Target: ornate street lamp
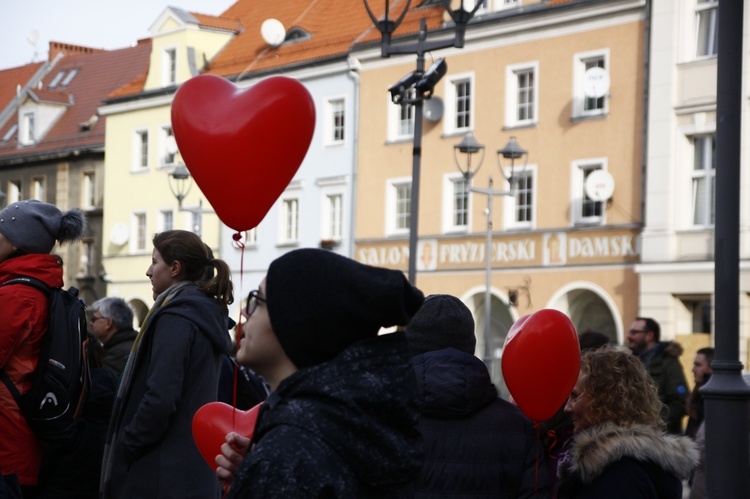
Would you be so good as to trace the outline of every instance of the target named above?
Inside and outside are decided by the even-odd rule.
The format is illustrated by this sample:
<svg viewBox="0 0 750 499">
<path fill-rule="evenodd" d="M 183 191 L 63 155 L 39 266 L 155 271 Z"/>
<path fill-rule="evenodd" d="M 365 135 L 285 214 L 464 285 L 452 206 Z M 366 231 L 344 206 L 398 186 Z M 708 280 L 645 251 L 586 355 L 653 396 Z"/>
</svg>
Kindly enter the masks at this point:
<svg viewBox="0 0 750 499">
<path fill-rule="evenodd" d="M 193 184 L 193 180 L 188 170 L 184 164 L 180 163 L 173 169 L 169 175 L 168 181 L 171 192 L 178 202 L 178 211 L 183 212 L 187 212 L 195 215 L 193 222 L 193 231 L 197 234 L 202 237 L 202 220 L 203 214 L 214 214 L 214 211 L 204 209 L 202 205 L 202 199 L 199 199 L 198 207 L 183 207 L 183 202 L 189 193 Z M 167 145 L 168 152 L 175 155 L 175 161 L 177 161 L 176 156 L 179 152 L 173 138 Z"/>
<path fill-rule="evenodd" d="M 414 125 L 409 244 L 409 254 L 408 277 L 412 284 L 416 284 L 416 269 L 420 175 L 423 109 L 423 101 L 430 98 L 435 86 L 448 69 L 444 59 L 438 59 L 426 73 L 424 56 L 426 52 L 450 47 L 463 48 L 467 25 L 482 4 L 478 1 L 471 11 L 466 10 L 462 0 L 458 9 L 451 9 L 451 0 L 440 0 L 456 26 L 452 38 L 427 41 L 426 19 L 421 19 L 418 40 L 413 42 L 392 43 L 392 35 L 404 19 L 411 6 L 411 0 L 407 0 L 406 4 L 398 18 L 394 20 L 390 17 L 390 0 L 384 0 L 384 15 L 382 19 L 377 18 L 370 7 L 368 0 L 363 0 L 366 10 L 374 25 L 381 32 L 381 57 L 387 58 L 395 54 L 417 54 L 416 70 L 407 75 L 389 89 L 393 102 L 402 106 L 414 105 Z"/>
<path fill-rule="evenodd" d="M 489 177 L 488 188 L 471 187 L 471 181 L 483 164 L 485 146 L 478 142 L 470 131 L 459 144 L 454 145 L 454 155 L 457 168 L 463 175 L 467 183 L 469 191 L 486 195 L 488 204 L 486 210 L 487 222 L 485 251 L 486 275 L 484 305 L 485 319 L 483 337 L 484 347 L 483 360 L 491 373 L 491 363 L 493 358 L 491 328 L 491 287 L 492 253 L 493 203 L 493 196 L 515 196 L 517 175 L 515 161 L 525 156 L 526 159 L 519 174 L 524 174 L 528 158 L 528 152 L 521 148 L 516 141 L 515 137 L 511 137 L 507 145 L 503 148 L 497 151 L 500 171 L 509 184 L 509 190 L 494 190 L 492 176 Z M 505 175 L 502 159 L 510 160 L 509 175 Z M 480 154 L 478 161 L 473 166 L 472 161 L 477 154 Z M 465 158 L 465 164 L 460 160 L 459 153 Z"/>
</svg>

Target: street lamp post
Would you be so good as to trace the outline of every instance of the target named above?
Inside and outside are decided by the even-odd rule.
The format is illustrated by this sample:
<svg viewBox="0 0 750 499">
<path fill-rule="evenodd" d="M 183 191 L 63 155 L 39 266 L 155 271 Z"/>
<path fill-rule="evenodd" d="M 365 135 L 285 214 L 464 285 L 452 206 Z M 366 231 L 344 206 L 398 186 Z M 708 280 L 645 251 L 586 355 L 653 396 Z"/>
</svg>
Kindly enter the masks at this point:
<svg viewBox="0 0 750 499">
<path fill-rule="evenodd" d="M 437 60 L 426 73 L 424 69 L 425 61 L 424 56 L 426 52 L 450 47 L 463 48 L 467 25 L 483 2 L 477 2 L 471 11 L 464 10 L 464 0 L 461 0 L 459 9 L 455 10 L 450 7 L 451 0 L 441 0 L 444 7 L 455 24 L 455 31 L 452 38 L 427 41 L 426 21 L 423 17 L 420 22 L 420 31 L 416 42 L 392 44 L 392 35 L 401 23 L 408 12 L 412 1 L 408 0 L 399 17 L 394 20 L 390 18 L 390 1 L 385 0 L 384 19 L 378 19 L 371 9 L 367 0 L 363 0 L 365 8 L 374 25 L 381 32 L 381 57 L 387 58 L 395 54 L 417 54 L 416 70 L 407 75 L 389 89 L 393 102 L 402 106 L 414 105 L 414 122 L 410 213 L 409 253 L 408 278 L 412 284 L 416 284 L 416 248 L 417 244 L 422 131 L 423 101 L 430 98 L 435 86 L 448 69 L 444 59 Z"/>
<path fill-rule="evenodd" d="M 202 208 L 202 199 L 199 199 L 198 207 L 183 207 L 183 202 L 191 190 L 193 182 L 189 172 L 184 164 L 180 164 L 171 171 L 169 178 L 169 187 L 178 202 L 178 211 L 191 213 L 197 216 L 197 220 L 194 222 L 193 231 L 197 234 L 202 237 L 202 218 L 203 214 L 214 214 L 214 211 Z"/>
<path fill-rule="evenodd" d="M 526 156 L 521 173 L 525 170 L 528 157 L 528 153 L 517 144 L 515 137 L 511 137 L 508 143 L 504 148 L 497 151 L 501 174 L 509 182 L 509 189 L 503 190 L 494 190 L 492 176 L 489 177 L 487 188 L 471 187 L 471 181 L 481 167 L 484 157 L 484 145 L 480 144 L 470 131 L 459 144 L 454 145 L 454 154 L 457 167 L 464 177 L 467 183 L 469 192 L 487 195 L 487 204 L 486 213 L 487 221 L 485 255 L 486 271 L 486 280 L 484 302 L 485 321 L 483 334 L 484 342 L 484 348 L 483 359 L 488 369 L 491 370 L 492 352 L 491 329 L 491 292 L 493 205 L 493 196 L 515 196 L 516 190 L 515 161 Z M 510 161 L 510 171 L 508 176 L 505 175 L 500 157 Z M 464 168 L 458 158 L 458 152 L 466 156 L 466 167 Z M 482 153 L 475 167 L 472 166 L 473 155 Z"/>
</svg>

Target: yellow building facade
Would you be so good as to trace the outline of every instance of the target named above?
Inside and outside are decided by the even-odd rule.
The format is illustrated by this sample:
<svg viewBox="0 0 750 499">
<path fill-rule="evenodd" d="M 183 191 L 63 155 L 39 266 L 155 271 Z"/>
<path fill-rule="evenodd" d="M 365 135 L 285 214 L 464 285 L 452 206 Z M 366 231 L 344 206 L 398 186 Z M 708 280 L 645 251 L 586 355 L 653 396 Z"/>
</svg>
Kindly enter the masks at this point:
<svg viewBox="0 0 750 499">
<path fill-rule="evenodd" d="M 208 19 L 198 19 L 181 9 L 167 8 L 151 27 L 153 38 L 152 51 L 148 73 L 111 97 L 100 109 L 100 113 L 107 116 L 104 199 L 102 259 L 108 282 L 108 295 L 124 298 L 136 312 L 138 324 L 142 321 L 153 302 L 151 284 L 145 274 L 151 262 L 153 234 L 170 229 L 197 230 L 209 246 L 218 254 L 221 228 L 218 218 L 214 214 L 197 213 L 198 208 L 210 212 L 210 206 L 202 200 L 200 190 L 194 185 L 183 202 L 183 206 L 194 211 L 181 211 L 170 187 L 170 174 L 182 162 L 174 143 L 171 126 L 171 103 L 178 84 L 195 75 L 235 35 L 232 30 L 207 26 Z"/>
</svg>

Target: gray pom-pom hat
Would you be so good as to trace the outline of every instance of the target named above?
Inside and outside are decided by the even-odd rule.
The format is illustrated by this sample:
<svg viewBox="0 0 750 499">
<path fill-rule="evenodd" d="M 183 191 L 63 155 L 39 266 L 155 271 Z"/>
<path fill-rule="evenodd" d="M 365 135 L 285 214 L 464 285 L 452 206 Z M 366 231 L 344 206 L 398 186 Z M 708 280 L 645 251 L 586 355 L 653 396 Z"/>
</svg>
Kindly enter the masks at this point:
<svg viewBox="0 0 750 499">
<path fill-rule="evenodd" d="M 0 233 L 17 249 L 28 254 L 50 254 L 57 240 L 61 243 L 79 240 L 83 237 L 85 228 L 85 217 L 79 209 L 72 209 L 64 213 L 54 205 L 35 200 L 25 200 L 10 204 L 0 212 Z"/>
</svg>

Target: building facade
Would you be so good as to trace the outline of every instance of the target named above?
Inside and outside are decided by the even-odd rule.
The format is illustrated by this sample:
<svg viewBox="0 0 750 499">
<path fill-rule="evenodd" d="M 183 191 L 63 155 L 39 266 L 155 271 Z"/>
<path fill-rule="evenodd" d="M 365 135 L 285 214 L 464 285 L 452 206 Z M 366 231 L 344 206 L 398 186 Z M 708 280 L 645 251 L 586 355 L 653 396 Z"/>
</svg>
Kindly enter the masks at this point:
<svg viewBox="0 0 750 499">
<path fill-rule="evenodd" d="M 487 9 L 469 26 L 464 49 L 446 49 L 429 54 L 435 60 L 444 57 L 448 68 L 427 107 L 422 143 L 416 285 L 428 293 L 449 293 L 460 297 L 474 313 L 479 352 L 489 356 L 494 378 L 500 380 L 499 358 L 508 329 L 517 318 L 544 308 L 557 308 L 570 316 L 579 332 L 592 329 L 607 334 L 613 342 L 622 343 L 629 323 L 638 311 L 638 278 L 634 267 L 640 260 L 640 231 L 642 222 L 643 108 L 645 2 L 637 1 L 542 3 L 503 9 Z M 364 47 L 354 53 L 362 62 L 360 127 L 370 131 L 360 137 L 354 257 L 361 262 L 407 270 L 414 116 L 408 107 L 393 105 L 388 89 L 414 68 L 414 56 L 380 58 L 377 48 Z M 482 195 L 469 188 L 488 188 L 492 176 L 494 190 L 509 191 L 507 163 L 499 164 L 494 151 L 503 147 L 512 135 L 529 154 L 524 170 L 517 171 L 514 195 Z M 483 167 L 468 181 L 457 168 L 463 159 L 453 149 L 469 133 L 486 145 Z M 612 194 L 604 200 L 585 188 L 590 175 L 601 177 Z M 489 338 L 485 336 L 487 257 L 491 258 Z M 491 228 L 485 212 L 492 197 Z M 428 35 L 438 37 L 450 30 L 450 26 Z"/>
</svg>

